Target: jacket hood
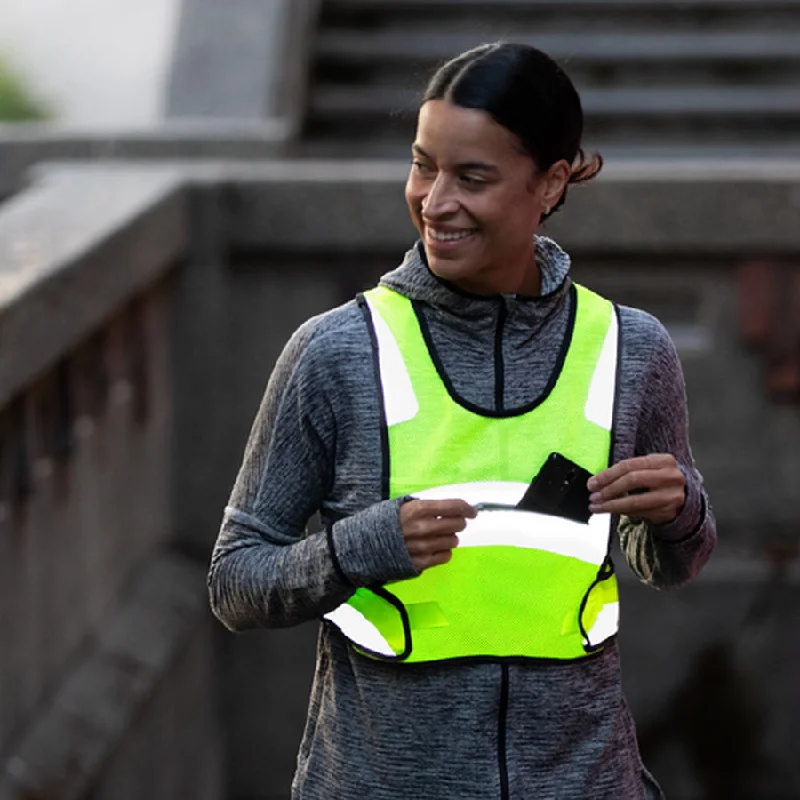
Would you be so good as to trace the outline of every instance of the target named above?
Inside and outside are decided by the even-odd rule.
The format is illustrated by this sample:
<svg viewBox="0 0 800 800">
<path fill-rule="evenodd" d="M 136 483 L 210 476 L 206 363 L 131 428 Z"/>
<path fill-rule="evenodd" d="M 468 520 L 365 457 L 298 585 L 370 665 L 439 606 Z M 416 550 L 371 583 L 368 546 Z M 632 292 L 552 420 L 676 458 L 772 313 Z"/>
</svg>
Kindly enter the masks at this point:
<svg viewBox="0 0 800 800">
<path fill-rule="evenodd" d="M 482 296 L 469 293 L 434 275 L 428 266 L 422 241 L 418 241 L 407 253 L 402 264 L 382 277 L 380 284 L 414 300 L 460 317 L 469 318 L 484 316 L 487 312 L 487 304 L 497 308 L 499 299 L 504 302 L 510 316 L 530 317 L 536 319 L 548 314 L 559 306 L 568 293 L 571 283 L 569 276 L 570 257 L 555 241 L 543 236 L 536 236 L 534 240 L 536 262 L 541 274 L 542 293 L 539 297 L 511 294 Z"/>
</svg>

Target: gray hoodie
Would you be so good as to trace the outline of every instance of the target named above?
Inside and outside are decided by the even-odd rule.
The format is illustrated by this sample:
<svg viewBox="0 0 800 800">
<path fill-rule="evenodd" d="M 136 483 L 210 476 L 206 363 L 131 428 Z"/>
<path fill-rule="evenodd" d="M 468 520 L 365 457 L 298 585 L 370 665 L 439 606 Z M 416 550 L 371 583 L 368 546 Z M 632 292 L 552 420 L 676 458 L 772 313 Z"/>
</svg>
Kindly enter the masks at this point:
<svg viewBox="0 0 800 800">
<path fill-rule="evenodd" d="M 315 680 L 292 793 L 295 800 L 401 800 L 512 800 L 656 798 L 660 792 L 641 764 L 633 722 L 621 691 L 618 649 L 613 641 L 600 655 L 574 663 L 482 662 L 397 665 L 379 663 L 356 653 L 332 625 L 320 624 Z M 267 386 L 211 559 L 209 586 L 213 612 L 230 630 L 289 626 L 316 619 L 345 601 L 356 587 L 416 576 L 398 523 L 401 499 L 383 500 L 379 394 L 367 322 L 355 300 L 305 322 L 286 345 Z M 381 283 L 421 303 L 436 354 L 455 392 L 474 405 L 493 412 L 527 406 L 543 392 L 555 366 L 569 316 L 569 258 L 551 239 L 536 237 L 536 256 L 542 276 L 542 297 L 473 297 L 436 278 L 428 269 L 420 243 L 408 253 L 402 265 L 382 278 Z M 687 478 L 686 502 L 677 519 L 662 527 L 623 517 L 618 522 L 621 548 L 631 568 L 645 582 L 659 588 L 681 585 L 698 573 L 717 541 L 713 515 L 689 448 L 683 377 L 675 348 L 661 323 L 642 311 L 621 307 L 620 389 L 615 414 L 614 461 L 654 452 L 673 453 Z M 309 518 L 319 510 L 325 532 L 306 533 Z"/>
</svg>

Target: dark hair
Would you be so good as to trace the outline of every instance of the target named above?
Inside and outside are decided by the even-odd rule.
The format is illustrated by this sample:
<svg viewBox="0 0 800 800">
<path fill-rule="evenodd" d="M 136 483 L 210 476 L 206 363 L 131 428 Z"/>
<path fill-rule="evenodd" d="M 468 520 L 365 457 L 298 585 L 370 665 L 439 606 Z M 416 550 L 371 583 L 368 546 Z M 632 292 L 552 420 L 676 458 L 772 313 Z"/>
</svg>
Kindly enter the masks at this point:
<svg viewBox="0 0 800 800">
<path fill-rule="evenodd" d="M 433 76 L 423 96 L 421 104 L 436 99 L 445 99 L 460 107 L 485 111 L 498 123 L 514 134 L 540 171 L 545 171 L 555 162 L 564 159 L 571 165 L 570 184 L 587 181 L 595 177 L 603 166 L 603 159 L 598 153 L 587 156 L 581 146 L 583 127 L 583 113 L 579 96 L 569 77 L 551 57 L 531 46 L 511 43 L 484 44 L 462 54 L 443 65 Z M 565 201 L 566 189 L 550 213 L 558 209 Z"/>
</svg>

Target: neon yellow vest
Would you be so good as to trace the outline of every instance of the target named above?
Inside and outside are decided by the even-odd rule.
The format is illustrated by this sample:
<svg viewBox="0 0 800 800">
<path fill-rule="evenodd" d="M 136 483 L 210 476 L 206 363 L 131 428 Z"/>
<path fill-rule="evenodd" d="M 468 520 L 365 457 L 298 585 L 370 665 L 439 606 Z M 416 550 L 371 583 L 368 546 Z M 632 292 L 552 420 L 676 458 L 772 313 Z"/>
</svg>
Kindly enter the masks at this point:
<svg viewBox="0 0 800 800">
<path fill-rule="evenodd" d="M 618 590 L 609 555 L 610 523 L 609 515 L 594 515 L 588 524 L 525 511 L 479 511 L 477 518 L 469 521 L 449 564 L 430 568 L 415 578 L 357 590 L 345 604 L 326 615 L 364 655 L 408 663 L 477 657 L 576 660 L 596 652 L 618 629 Z M 573 317 L 567 332 L 563 362 L 557 366 L 549 393 L 531 407 L 500 416 L 486 416 L 468 408 L 450 394 L 433 361 L 411 301 L 382 286 L 365 294 L 375 334 L 388 442 L 389 497 L 462 498 L 469 502 L 516 503 L 551 451 L 560 452 L 594 474 L 609 464 L 618 344 L 618 323 L 611 303 L 577 284 L 572 299 Z"/>
</svg>

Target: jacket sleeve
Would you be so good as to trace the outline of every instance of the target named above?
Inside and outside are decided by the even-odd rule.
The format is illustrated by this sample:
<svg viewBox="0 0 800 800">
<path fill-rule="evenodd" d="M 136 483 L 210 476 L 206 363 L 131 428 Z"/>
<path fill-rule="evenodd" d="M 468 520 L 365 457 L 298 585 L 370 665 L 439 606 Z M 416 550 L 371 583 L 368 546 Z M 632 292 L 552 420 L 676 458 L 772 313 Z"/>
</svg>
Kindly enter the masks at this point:
<svg viewBox="0 0 800 800">
<path fill-rule="evenodd" d="M 231 630 L 289 626 L 320 617 L 346 600 L 357 587 L 416 575 L 405 545 L 399 523 L 399 500 L 382 501 L 335 522 L 322 532 L 307 533 L 309 519 L 320 509 L 333 484 L 339 406 L 346 407 L 346 398 L 335 397 L 336 382 L 329 375 L 335 348 L 327 346 L 332 338 L 319 333 L 319 323 L 312 320 L 297 331 L 285 348 L 273 371 L 249 437 L 243 460 L 213 550 L 208 578 L 211 608 L 220 621 Z"/>
<path fill-rule="evenodd" d="M 716 544 L 716 523 L 700 472 L 696 469 L 689 441 L 687 404 L 684 378 L 678 355 L 673 342 L 661 324 L 656 322 L 655 339 L 650 348 L 650 361 L 646 382 L 641 395 L 642 401 L 635 438 L 635 456 L 653 453 L 670 453 L 675 457 L 686 479 L 686 500 L 676 519 L 664 525 L 656 525 L 624 515 L 620 518 L 618 528 L 622 549 L 630 566 L 640 579 L 651 586 L 663 589 L 687 583 L 698 574 L 709 558 Z"/>
</svg>

